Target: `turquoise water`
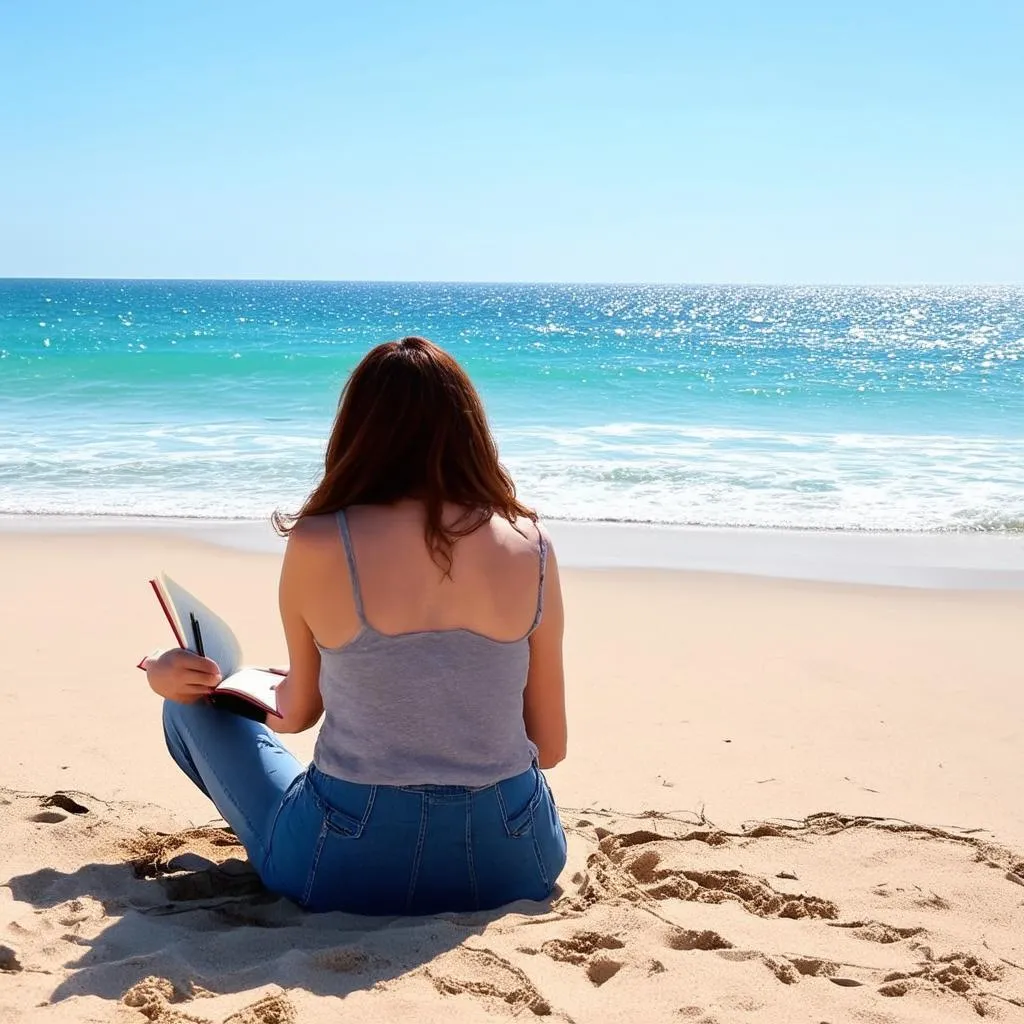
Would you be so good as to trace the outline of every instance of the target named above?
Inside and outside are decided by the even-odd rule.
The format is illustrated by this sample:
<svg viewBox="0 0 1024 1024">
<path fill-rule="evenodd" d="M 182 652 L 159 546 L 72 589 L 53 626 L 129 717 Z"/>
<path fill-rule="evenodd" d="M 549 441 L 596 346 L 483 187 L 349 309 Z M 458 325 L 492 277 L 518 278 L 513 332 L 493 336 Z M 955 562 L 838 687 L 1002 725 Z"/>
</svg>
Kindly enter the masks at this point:
<svg viewBox="0 0 1024 1024">
<path fill-rule="evenodd" d="M 415 332 L 448 347 L 466 366 L 482 393 L 501 449 L 525 499 L 549 517 L 690 524 L 887 530 L 1024 529 L 1024 289 L 569 286 L 231 282 L 5 281 L 0 281 L 0 512 L 263 518 L 276 507 L 295 508 L 315 480 L 338 392 L 348 372 L 371 344 Z"/>
</svg>

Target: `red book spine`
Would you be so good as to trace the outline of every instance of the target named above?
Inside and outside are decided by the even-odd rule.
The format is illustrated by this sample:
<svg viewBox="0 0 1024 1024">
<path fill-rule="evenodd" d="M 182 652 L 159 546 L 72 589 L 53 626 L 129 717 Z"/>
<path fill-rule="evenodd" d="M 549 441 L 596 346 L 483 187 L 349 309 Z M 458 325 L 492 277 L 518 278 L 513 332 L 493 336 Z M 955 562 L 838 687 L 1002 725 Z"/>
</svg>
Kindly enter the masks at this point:
<svg viewBox="0 0 1024 1024">
<path fill-rule="evenodd" d="M 184 648 L 187 646 L 180 634 L 178 626 L 170 609 L 164 599 L 162 591 L 155 579 L 150 579 L 149 582 L 166 617 L 176 641 L 178 647 Z M 145 662 L 149 656 L 149 654 L 138 662 L 137 668 L 144 669 Z"/>
<path fill-rule="evenodd" d="M 171 610 L 166 603 L 164 599 L 163 594 L 156 580 L 152 578 L 149 582 L 157 598 L 171 628 L 175 638 L 179 647 L 184 648 L 187 646 L 179 631 L 177 623 Z"/>
</svg>

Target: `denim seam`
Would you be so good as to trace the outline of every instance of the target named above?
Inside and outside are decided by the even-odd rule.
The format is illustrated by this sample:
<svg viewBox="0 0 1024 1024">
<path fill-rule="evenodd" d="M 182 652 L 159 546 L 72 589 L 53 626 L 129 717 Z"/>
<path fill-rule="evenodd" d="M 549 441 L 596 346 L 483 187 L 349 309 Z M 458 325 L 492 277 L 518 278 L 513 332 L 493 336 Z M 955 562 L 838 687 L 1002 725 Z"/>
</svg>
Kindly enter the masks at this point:
<svg viewBox="0 0 1024 1024">
<path fill-rule="evenodd" d="M 421 813 L 419 833 L 410 875 L 410 879 L 406 902 L 406 913 L 411 912 L 419 872 L 422 853 L 425 842 L 429 812 L 429 805 L 426 796 L 421 795 Z"/>
<path fill-rule="evenodd" d="M 494 791 L 498 802 L 501 819 L 507 835 L 514 837 L 509 826 L 509 817 L 506 805 L 502 795 L 500 786 L 495 786 Z"/>
<path fill-rule="evenodd" d="M 326 806 L 323 800 L 318 793 L 313 777 L 315 767 L 311 766 L 307 771 L 307 776 L 309 783 L 308 790 L 311 798 L 317 809 L 322 815 L 326 814 Z"/>
<path fill-rule="evenodd" d="M 530 808 L 530 832 L 534 851 L 538 869 L 543 884 L 546 888 L 550 889 L 552 883 L 548 876 L 537 834 L 534 807 Z"/>
<path fill-rule="evenodd" d="M 313 888 L 319 863 L 325 843 L 327 837 L 328 827 L 326 819 L 322 821 L 320 833 L 314 851 L 312 862 L 301 902 L 304 907 L 308 904 Z"/>
<path fill-rule="evenodd" d="M 480 905 L 477 880 L 473 855 L 472 830 L 472 816 L 473 800 L 472 796 L 467 795 L 466 810 L 466 828 L 465 837 L 467 865 L 473 900 L 474 909 L 479 909 Z"/>
<path fill-rule="evenodd" d="M 368 822 L 372 812 L 378 791 L 378 785 L 371 785 L 370 792 L 367 801 L 367 805 L 363 816 L 360 823 L 362 829 Z"/>
<path fill-rule="evenodd" d="M 507 835 L 512 838 L 521 838 L 525 830 L 514 832 L 511 827 L 507 805 L 503 798 L 500 785 L 495 785 L 494 791 L 498 801 L 502 819 Z M 537 791 L 532 797 L 526 809 L 529 813 L 530 823 L 530 831 L 533 832 L 535 810 L 543 797 L 543 791 L 539 785 Z"/>
<path fill-rule="evenodd" d="M 253 841 L 259 844 L 260 863 L 265 863 L 269 851 L 258 835 L 258 831 L 228 788 L 223 779 L 218 776 L 218 781 L 225 794 L 247 826 Z M 186 735 L 191 745 L 198 746 L 193 735 L 182 722 L 176 722 L 175 727 Z M 191 754 L 187 746 L 186 751 L 191 762 Z M 197 774 L 201 778 L 201 774 L 197 769 Z"/>
<path fill-rule="evenodd" d="M 271 852 L 273 845 L 273 838 L 284 807 L 292 790 L 304 780 L 307 773 L 303 772 L 298 775 L 287 788 L 274 814 L 267 836 L 267 847 L 259 873 L 262 879 L 270 865 Z"/>
</svg>

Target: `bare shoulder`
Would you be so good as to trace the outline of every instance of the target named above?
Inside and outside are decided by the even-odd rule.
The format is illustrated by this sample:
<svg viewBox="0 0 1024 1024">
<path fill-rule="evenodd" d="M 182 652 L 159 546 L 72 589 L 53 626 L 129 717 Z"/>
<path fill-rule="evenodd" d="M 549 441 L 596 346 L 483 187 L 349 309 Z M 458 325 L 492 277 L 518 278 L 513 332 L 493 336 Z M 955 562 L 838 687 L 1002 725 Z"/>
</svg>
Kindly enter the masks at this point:
<svg viewBox="0 0 1024 1024">
<path fill-rule="evenodd" d="M 553 546 L 553 540 L 546 526 L 542 522 L 538 521 L 532 525 L 540 541 L 550 550 Z"/>
<path fill-rule="evenodd" d="M 525 517 L 521 517 L 511 522 L 495 515 L 491 522 L 492 535 L 500 546 L 511 553 L 535 557 L 541 542 L 550 548 L 550 539 L 543 525 Z"/>
<path fill-rule="evenodd" d="M 288 549 L 297 555 L 320 554 L 326 549 L 338 543 L 338 527 L 335 515 L 316 515 L 304 517 L 296 522 L 288 535 Z"/>
</svg>

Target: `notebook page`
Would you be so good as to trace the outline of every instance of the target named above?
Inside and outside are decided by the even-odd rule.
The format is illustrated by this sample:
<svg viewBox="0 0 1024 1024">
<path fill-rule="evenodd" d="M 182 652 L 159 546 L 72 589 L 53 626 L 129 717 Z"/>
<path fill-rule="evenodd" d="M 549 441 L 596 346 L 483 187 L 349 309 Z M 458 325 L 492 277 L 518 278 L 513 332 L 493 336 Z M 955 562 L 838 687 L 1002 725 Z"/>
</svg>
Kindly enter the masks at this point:
<svg viewBox="0 0 1024 1024">
<path fill-rule="evenodd" d="M 285 679 L 281 675 L 257 668 L 243 668 L 221 682 L 215 692 L 233 693 L 249 698 L 270 712 L 279 716 L 275 690 Z"/>
<path fill-rule="evenodd" d="M 226 622 L 183 587 L 164 574 L 162 578 L 162 583 L 182 627 L 189 649 L 195 650 L 190 621 L 190 613 L 195 615 L 200 624 L 205 656 L 216 662 L 225 678 L 238 670 L 241 665 L 242 653 L 239 642 Z"/>
</svg>

